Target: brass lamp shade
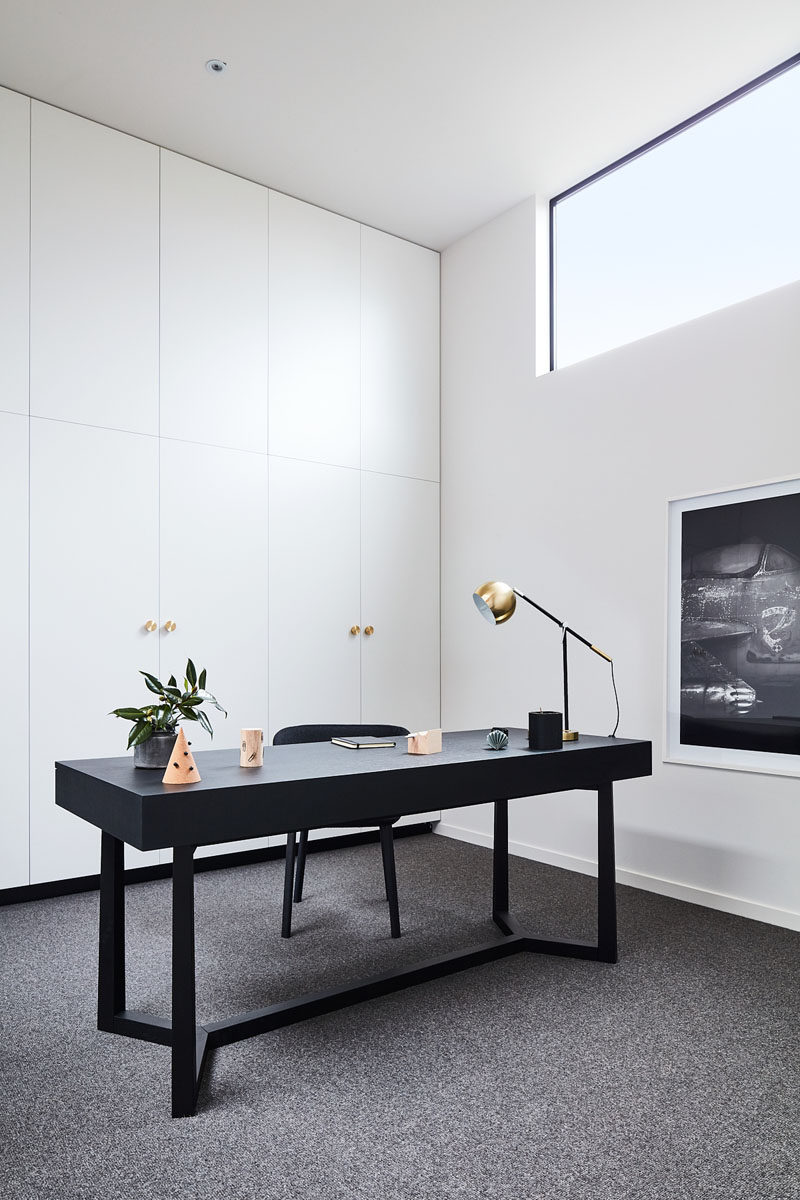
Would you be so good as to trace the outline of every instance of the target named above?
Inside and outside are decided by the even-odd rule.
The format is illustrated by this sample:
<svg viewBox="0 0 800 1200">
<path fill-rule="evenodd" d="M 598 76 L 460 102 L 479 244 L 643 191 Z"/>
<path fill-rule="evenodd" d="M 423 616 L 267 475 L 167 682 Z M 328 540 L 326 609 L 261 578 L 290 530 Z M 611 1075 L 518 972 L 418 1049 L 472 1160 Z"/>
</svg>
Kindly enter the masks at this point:
<svg viewBox="0 0 800 1200">
<path fill-rule="evenodd" d="M 508 620 L 514 614 L 516 606 L 516 596 L 512 587 L 503 582 L 495 581 L 483 583 L 473 594 L 473 599 L 478 610 L 487 620 L 494 624 L 501 624 Z"/>
</svg>

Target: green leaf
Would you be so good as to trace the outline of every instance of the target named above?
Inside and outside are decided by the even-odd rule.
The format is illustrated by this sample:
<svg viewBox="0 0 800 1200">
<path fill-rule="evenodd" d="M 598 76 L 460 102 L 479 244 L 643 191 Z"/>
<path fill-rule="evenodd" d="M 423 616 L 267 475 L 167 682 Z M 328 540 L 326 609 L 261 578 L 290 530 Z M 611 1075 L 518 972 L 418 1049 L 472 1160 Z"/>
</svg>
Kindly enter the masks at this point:
<svg viewBox="0 0 800 1200">
<path fill-rule="evenodd" d="M 146 685 L 149 690 L 159 696 L 163 695 L 163 689 L 157 681 L 153 681 L 152 677 L 146 676 L 145 681 Z"/>
<path fill-rule="evenodd" d="M 181 691 L 175 686 L 167 685 L 163 690 L 163 694 L 174 699 L 181 699 Z"/>
<path fill-rule="evenodd" d="M 152 736 L 153 730 L 153 725 L 149 722 L 140 722 L 133 726 L 128 739 L 128 747 L 129 749 L 148 740 Z"/>
<path fill-rule="evenodd" d="M 198 713 L 190 708 L 184 708 L 183 706 L 179 706 L 179 710 L 183 718 L 187 720 L 196 721 L 199 719 Z"/>
<path fill-rule="evenodd" d="M 158 688 L 159 691 L 163 691 L 163 686 L 159 680 L 153 675 L 148 672 L 140 670 L 139 674 L 141 674 L 154 685 Z"/>
<path fill-rule="evenodd" d="M 207 672 L 205 668 L 200 672 L 198 682 L 198 686 L 201 691 L 205 690 L 206 684 L 206 680 Z"/>
<path fill-rule="evenodd" d="M 170 677 L 168 681 L 168 686 L 175 688 L 177 688 L 177 682 L 175 677 L 173 673 Z"/>
<path fill-rule="evenodd" d="M 185 706 L 194 708 L 203 704 L 204 702 L 203 698 L 198 695 L 190 695 L 181 701 L 182 706 Z"/>
<path fill-rule="evenodd" d="M 213 729 L 207 715 L 203 711 L 197 710 L 197 717 L 204 729 L 208 732 L 213 740 Z"/>
<path fill-rule="evenodd" d="M 219 711 L 223 713 L 227 718 L 227 713 L 215 697 L 210 692 L 204 691 L 198 691 L 197 694 L 202 700 L 211 704 Z"/>
<path fill-rule="evenodd" d="M 112 715 L 129 720 L 136 721 L 141 720 L 144 716 L 144 711 L 140 708 L 120 708 L 112 711 L 109 715 Z"/>
<path fill-rule="evenodd" d="M 189 683 L 193 688 L 197 683 L 197 675 L 195 667 L 191 659 L 187 659 L 186 676 Z"/>
</svg>

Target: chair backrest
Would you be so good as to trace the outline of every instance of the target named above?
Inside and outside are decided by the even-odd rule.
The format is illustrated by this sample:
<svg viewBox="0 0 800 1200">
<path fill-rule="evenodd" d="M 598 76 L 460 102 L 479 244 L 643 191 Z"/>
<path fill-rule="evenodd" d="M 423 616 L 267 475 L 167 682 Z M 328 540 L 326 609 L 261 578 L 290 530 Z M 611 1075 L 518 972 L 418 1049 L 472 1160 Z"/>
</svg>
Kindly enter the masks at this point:
<svg viewBox="0 0 800 1200">
<path fill-rule="evenodd" d="M 280 745 L 328 741 L 333 737 L 363 736 L 386 737 L 408 736 L 409 730 L 401 726 L 374 724 L 314 724 L 284 727 L 273 736 L 273 745 Z"/>
</svg>

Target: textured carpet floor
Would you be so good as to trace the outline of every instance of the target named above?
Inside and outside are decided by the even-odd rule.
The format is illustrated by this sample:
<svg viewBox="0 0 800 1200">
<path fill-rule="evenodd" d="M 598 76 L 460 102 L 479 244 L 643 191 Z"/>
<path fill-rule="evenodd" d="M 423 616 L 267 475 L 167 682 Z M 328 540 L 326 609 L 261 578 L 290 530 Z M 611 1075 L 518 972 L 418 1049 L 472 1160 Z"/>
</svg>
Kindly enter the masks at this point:
<svg viewBox="0 0 800 1200">
<path fill-rule="evenodd" d="M 0 1196 L 5 1200 L 169 1200 L 478 1200 L 796 1200 L 800 1195 L 800 934 L 620 887 L 620 964 L 613 966 L 524 954 L 218 1050 L 210 1062 L 195 1118 L 169 1119 L 169 1050 L 95 1031 L 97 894 L 92 893 L 0 909 L 2 1060 L 0 1064 Z M 276 862 L 197 876 L 198 1017 L 207 1021 L 491 938 L 489 851 L 431 835 L 397 841 L 403 939 L 391 942 L 377 845 L 310 856 L 305 893 L 289 943 L 279 938 L 282 866 Z M 169 1014 L 169 883 L 157 882 L 128 888 L 129 1006 Z M 533 930 L 592 938 L 593 880 L 515 858 L 511 870 L 512 910 Z"/>
</svg>

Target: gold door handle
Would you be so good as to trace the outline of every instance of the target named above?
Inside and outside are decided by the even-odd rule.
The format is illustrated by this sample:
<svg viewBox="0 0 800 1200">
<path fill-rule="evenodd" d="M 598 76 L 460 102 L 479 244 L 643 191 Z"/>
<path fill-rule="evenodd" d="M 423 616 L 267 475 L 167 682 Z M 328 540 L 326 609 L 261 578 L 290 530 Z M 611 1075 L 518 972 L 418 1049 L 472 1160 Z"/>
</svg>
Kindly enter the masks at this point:
<svg viewBox="0 0 800 1200">
<path fill-rule="evenodd" d="M 354 636 L 358 635 L 360 632 L 360 625 L 353 625 L 350 630 L 350 634 Z"/>
<path fill-rule="evenodd" d="M 164 630 L 167 632 L 172 632 L 176 630 L 176 622 L 169 620 L 164 623 Z"/>
<path fill-rule="evenodd" d="M 145 630 L 149 633 L 156 631 L 158 627 L 156 621 L 151 619 L 146 622 L 144 626 Z"/>
<path fill-rule="evenodd" d="M 374 631 L 374 627 L 371 625 L 367 625 L 364 630 L 365 636 L 369 637 L 373 635 Z"/>
</svg>

